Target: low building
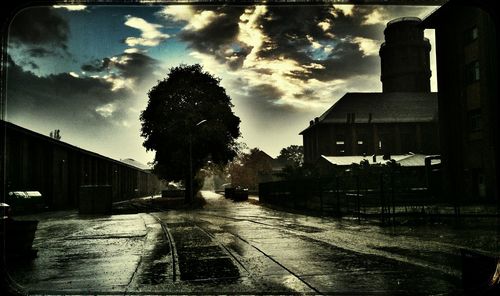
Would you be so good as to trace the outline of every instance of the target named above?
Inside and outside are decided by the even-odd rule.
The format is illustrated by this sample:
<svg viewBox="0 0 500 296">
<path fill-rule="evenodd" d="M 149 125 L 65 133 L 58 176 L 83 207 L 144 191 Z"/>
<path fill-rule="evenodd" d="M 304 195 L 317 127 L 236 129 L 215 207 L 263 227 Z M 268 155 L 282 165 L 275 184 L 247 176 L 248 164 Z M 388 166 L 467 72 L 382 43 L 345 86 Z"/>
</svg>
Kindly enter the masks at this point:
<svg viewBox="0 0 500 296">
<path fill-rule="evenodd" d="M 159 193 L 162 187 L 162 182 L 153 174 L 148 171 L 72 145 L 68 143 L 43 135 L 6 121 L 0 120 L 1 151 L 5 152 L 1 154 L 2 171 L 0 169 L 1 179 L 5 181 L 0 183 L 0 192 L 5 197 L 11 192 L 24 192 L 37 191 L 42 195 L 45 205 L 52 209 L 76 208 L 79 204 L 81 186 L 111 186 L 112 201 L 120 201 Z"/>
</svg>

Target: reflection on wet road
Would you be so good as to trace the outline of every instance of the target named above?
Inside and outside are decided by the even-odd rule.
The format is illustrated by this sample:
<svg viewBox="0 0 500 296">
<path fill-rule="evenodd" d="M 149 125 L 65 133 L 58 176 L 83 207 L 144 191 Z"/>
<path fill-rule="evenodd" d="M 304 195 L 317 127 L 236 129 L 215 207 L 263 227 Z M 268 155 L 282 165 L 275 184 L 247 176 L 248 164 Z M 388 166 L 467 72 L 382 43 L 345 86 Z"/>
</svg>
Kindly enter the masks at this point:
<svg viewBox="0 0 500 296">
<path fill-rule="evenodd" d="M 42 219 L 35 243 L 40 255 L 32 263 L 13 269 L 12 276 L 19 284 L 31 291 L 81 291 L 175 293 L 189 293 L 193 292 L 226 294 L 243 293 L 291 294 L 297 293 L 359 295 L 418 294 L 461 293 L 459 249 L 464 248 L 482 251 L 498 252 L 495 226 L 478 222 L 479 228 L 454 227 L 438 224 L 425 226 L 381 227 L 374 223 L 307 216 L 273 210 L 259 205 L 255 201 L 236 203 L 217 195 L 204 193 L 208 203 L 203 209 L 192 211 L 173 211 L 110 216 L 97 219 L 84 219 L 75 215 L 61 219 Z"/>
</svg>

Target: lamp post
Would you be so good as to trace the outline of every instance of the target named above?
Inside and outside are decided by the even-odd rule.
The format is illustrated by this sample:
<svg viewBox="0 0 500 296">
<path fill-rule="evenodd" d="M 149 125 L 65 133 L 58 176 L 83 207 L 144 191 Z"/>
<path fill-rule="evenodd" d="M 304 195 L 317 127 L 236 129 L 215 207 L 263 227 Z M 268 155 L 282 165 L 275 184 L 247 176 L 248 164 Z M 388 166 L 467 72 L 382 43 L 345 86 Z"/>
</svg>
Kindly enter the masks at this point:
<svg viewBox="0 0 500 296">
<path fill-rule="evenodd" d="M 189 203 L 192 203 L 193 199 L 193 181 L 192 160 L 192 130 L 189 135 L 189 175 L 190 181 L 189 179 L 190 184 L 189 201 Z M 208 120 L 204 119 L 203 119 L 194 126 L 195 128 L 203 124 Z"/>
</svg>

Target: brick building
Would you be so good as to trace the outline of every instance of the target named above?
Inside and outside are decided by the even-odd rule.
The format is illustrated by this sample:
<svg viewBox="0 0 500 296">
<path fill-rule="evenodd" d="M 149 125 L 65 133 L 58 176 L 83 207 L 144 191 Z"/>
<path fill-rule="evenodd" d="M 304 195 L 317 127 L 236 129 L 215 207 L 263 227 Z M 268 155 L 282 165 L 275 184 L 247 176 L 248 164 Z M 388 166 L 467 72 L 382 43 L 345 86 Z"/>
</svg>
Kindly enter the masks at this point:
<svg viewBox="0 0 500 296">
<path fill-rule="evenodd" d="M 381 65 L 381 79 L 383 86 L 383 93 L 347 93 L 322 115 L 311 121 L 309 127 L 302 131 L 305 163 L 315 163 L 322 155 L 335 156 L 385 154 L 404 154 L 409 152 L 425 154 L 439 154 L 438 112 L 437 95 L 430 92 L 430 79 L 431 73 L 429 63 L 430 43 L 424 36 L 420 18 L 405 17 L 389 22 L 384 32 L 385 40 L 380 49 Z"/>
<path fill-rule="evenodd" d="M 462 199 L 469 202 L 498 200 L 497 176 L 498 172 L 498 65 L 497 50 L 498 34 L 495 21 L 491 13 L 496 10 L 482 7 L 487 1 L 449 1 L 424 20 L 425 27 L 435 29 L 438 90 L 439 119 L 442 153 L 442 160 L 445 191 L 454 199 Z"/>
</svg>

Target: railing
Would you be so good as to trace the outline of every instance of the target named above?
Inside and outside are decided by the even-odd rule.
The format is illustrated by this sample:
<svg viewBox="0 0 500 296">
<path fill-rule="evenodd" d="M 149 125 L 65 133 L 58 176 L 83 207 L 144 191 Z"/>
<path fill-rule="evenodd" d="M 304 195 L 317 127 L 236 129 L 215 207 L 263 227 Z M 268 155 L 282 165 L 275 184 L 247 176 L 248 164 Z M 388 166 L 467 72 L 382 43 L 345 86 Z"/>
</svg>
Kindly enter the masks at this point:
<svg viewBox="0 0 500 296">
<path fill-rule="evenodd" d="M 415 216 L 419 217 L 424 216 L 431 217 L 439 215 L 452 216 L 460 215 L 460 206 L 452 200 L 448 200 L 442 197 L 437 190 L 429 189 L 425 178 L 413 172 L 399 172 L 397 173 L 387 173 L 365 174 L 346 176 L 339 176 L 327 178 L 315 178 L 263 183 L 259 184 L 259 198 L 261 202 L 297 210 L 312 211 L 326 215 L 339 216 L 350 215 L 359 219 L 364 218 L 379 218 L 383 223 L 401 217 Z"/>
</svg>

